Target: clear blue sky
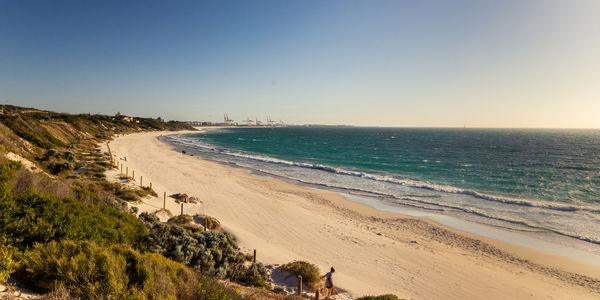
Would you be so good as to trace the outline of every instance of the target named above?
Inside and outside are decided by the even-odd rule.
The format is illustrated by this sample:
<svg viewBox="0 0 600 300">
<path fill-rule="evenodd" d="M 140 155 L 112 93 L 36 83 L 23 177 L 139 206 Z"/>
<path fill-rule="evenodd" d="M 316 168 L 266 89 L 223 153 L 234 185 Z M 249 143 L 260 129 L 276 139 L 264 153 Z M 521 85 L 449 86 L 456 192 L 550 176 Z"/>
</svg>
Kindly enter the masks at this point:
<svg viewBox="0 0 600 300">
<path fill-rule="evenodd" d="M 562 127 L 600 127 L 600 1 L 306 1 L 12 1 L 0 1 L 0 102 L 66 112 L 116 113 L 184 120 L 221 120 L 225 111 L 235 120 L 270 117 L 293 123 L 318 123 L 393 126 Z"/>
</svg>

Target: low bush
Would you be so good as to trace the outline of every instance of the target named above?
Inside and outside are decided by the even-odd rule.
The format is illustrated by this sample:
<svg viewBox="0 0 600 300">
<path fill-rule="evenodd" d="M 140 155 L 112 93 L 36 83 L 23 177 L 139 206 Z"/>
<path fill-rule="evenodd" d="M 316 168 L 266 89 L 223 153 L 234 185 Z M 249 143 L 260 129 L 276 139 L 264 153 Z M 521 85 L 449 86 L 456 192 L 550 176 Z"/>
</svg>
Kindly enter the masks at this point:
<svg viewBox="0 0 600 300">
<path fill-rule="evenodd" d="M 207 229 L 210 230 L 221 230 L 221 226 L 219 221 L 215 218 L 209 216 L 203 215 L 195 215 L 194 218 L 197 223 L 203 226 L 205 225 L 205 221 L 206 221 Z"/>
<path fill-rule="evenodd" d="M 151 188 L 149 187 L 141 187 L 141 189 L 140 194 L 139 192 L 140 197 L 144 197 L 148 195 L 154 196 L 155 197 L 159 195 Z"/>
<path fill-rule="evenodd" d="M 94 163 L 91 163 L 87 168 L 88 171 L 93 172 L 105 172 L 106 170 L 106 168 L 98 164 Z"/>
<path fill-rule="evenodd" d="M 320 272 L 317 266 L 308 262 L 302 261 L 294 261 L 281 266 L 281 270 L 288 272 L 296 276 L 301 275 L 303 283 L 309 288 L 313 290 L 317 288 L 320 281 Z"/>
<path fill-rule="evenodd" d="M 36 242 L 44 243 L 49 241 L 66 239 L 79 240 L 87 239 L 100 243 L 126 243 L 140 249 L 144 247 L 148 233 L 144 225 L 131 215 L 108 206 L 101 206 L 83 203 L 69 198 L 61 199 L 52 195 L 30 191 L 22 195 L 14 197 L 9 197 L 0 203 L 0 235 L 3 234 L 10 238 L 14 238 L 19 246 L 24 248 Z"/>
<path fill-rule="evenodd" d="M 59 158 L 61 154 L 59 150 L 53 149 L 48 149 L 44 155 L 43 161 L 44 160 L 48 160 L 52 158 Z"/>
<path fill-rule="evenodd" d="M 116 196 L 119 197 L 119 198 L 129 202 L 139 202 L 141 199 L 139 195 L 133 190 L 124 189 L 117 192 Z"/>
<path fill-rule="evenodd" d="M 175 216 L 171 218 L 167 221 L 168 224 L 172 224 L 183 225 L 193 222 L 193 217 L 189 215 L 183 214 L 185 215 L 181 215 Z"/>
<path fill-rule="evenodd" d="M 0 283 L 4 283 L 7 278 L 16 270 L 18 265 L 16 255 L 18 249 L 14 248 L 5 236 L 0 236 Z"/>
<path fill-rule="evenodd" d="M 244 274 L 239 280 L 244 283 L 252 286 L 261 287 L 268 290 L 272 290 L 272 286 L 266 281 L 267 275 L 267 270 L 263 265 L 259 263 L 255 263 L 245 270 Z"/>
<path fill-rule="evenodd" d="M 57 160 L 59 161 L 54 161 L 48 164 L 48 169 L 51 173 L 55 175 L 60 173 L 64 171 L 67 171 L 74 170 L 74 163 L 62 160 Z"/>
<path fill-rule="evenodd" d="M 147 225 L 149 232 L 148 245 L 148 249 L 153 252 L 161 254 L 176 261 L 183 263 L 193 268 L 199 272 L 222 279 L 227 278 L 237 280 L 243 275 L 241 271 L 245 257 L 240 253 L 236 243 L 232 236 L 227 233 L 212 231 L 201 232 L 192 230 L 176 225 L 166 224 L 160 223 L 156 216 L 147 213 L 143 213 L 138 217 Z"/>
<path fill-rule="evenodd" d="M 111 161 L 98 161 L 100 162 L 96 162 L 96 164 L 102 167 L 107 168 L 111 168 L 113 167 L 111 163 L 109 162 Z"/>
<path fill-rule="evenodd" d="M 189 269 L 179 263 L 171 261 L 157 254 L 149 253 L 141 254 L 125 245 L 113 245 L 109 247 L 104 247 L 85 241 L 75 242 L 69 241 L 53 242 L 45 244 L 36 244 L 32 249 L 25 252 L 22 266 L 16 274 L 18 278 L 33 285 L 33 287 L 42 292 L 48 292 L 62 288 L 68 290 L 71 296 L 88 299 L 92 298 L 165 299 L 173 298 L 184 299 L 198 298 L 205 299 L 240 299 L 239 295 L 233 291 L 225 288 L 216 282 L 199 276 Z"/>
<path fill-rule="evenodd" d="M 201 231 L 179 225 L 161 223 L 155 215 L 143 213 L 139 217 L 146 225 L 149 231 L 148 246 L 149 251 L 161 254 L 176 261 L 183 263 L 201 273 L 221 279 L 239 280 L 248 284 L 266 287 L 266 270 L 262 265 L 256 264 L 248 268 L 243 265 L 246 259 L 239 249 L 233 237 L 228 233 L 216 231 Z M 173 217 L 174 222 L 182 222 L 189 221 L 190 216 Z"/>
</svg>

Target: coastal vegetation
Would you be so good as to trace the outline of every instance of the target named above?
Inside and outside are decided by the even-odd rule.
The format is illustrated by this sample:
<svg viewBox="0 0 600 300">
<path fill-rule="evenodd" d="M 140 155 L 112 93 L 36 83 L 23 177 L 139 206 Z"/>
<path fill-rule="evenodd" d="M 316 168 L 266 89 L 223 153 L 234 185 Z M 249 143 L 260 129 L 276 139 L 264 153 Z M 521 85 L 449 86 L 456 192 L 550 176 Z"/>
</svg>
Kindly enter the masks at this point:
<svg viewBox="0 0 600 300">
<path fill-rule="evenodd" d="M 32 283 L 37 290 L 44 292 L 49 292 L 60 287 L 68 290 L 71 296 L 81 298 L 94 298 L 163 299 L 173 297 L 181 299 L 192 299 L 201 296 L 206 299 L 235 299 L 242 298 L 233 290 L 224 288 L 214 280 L 197 274 L 179 263 L 167 259 L 160 255 L 152 253 L 141 253 L 124 244 L 113 244 L 107 248 L 88 241 L 64 241 L 54 241 L 44 244 L 37 244 L 31 249 L 26 251 L 23 256 L 22 266 L 17 273 L 17 277 Z"/>
<path fill-rule="evenodd" d="M 282 270 L 296 276 L 302 276 L 303 283 L 312 290 L 316 290 L 318 288 L 320 281 L 320 272 L 317 266 L 308 262 L 302 261 L 295 261 L 282 265 L 281 268 Z"/>
<path fill-rule="evenodd" d="M 192 220 L 191 216 L 183 215 L 172 218 L 172 224 L 161 223 L 156 216 L 148 213 L 143 213 L 138 217 L 147 227 L 149 232 L 148 243 L 148 250 L 162 255 L 184 264 L 203 274 L 220 279 L 228 279 L 256 286 L 266 286 L 266 270 L 262 264 L 253 263 L 249 267 L 245 264 L 246 256 L 241 253 L 234 238 L 229 233 L 212 230 L 204 231 L 186 226 Z"/>
</svg>

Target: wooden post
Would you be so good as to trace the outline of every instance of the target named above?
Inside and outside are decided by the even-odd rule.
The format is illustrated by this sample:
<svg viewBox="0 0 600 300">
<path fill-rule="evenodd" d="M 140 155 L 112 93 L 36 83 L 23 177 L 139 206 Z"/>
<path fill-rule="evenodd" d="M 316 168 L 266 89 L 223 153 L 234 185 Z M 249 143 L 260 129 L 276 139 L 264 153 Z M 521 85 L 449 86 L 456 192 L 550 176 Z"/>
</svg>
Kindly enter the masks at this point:
<svg viewBox="0 0 600 300">
<path fill-rule="evenodd" d="M 301 297 L 302 295 L 302 276 L 300 275 L 298 275 L 298 290 L 297 295 Z"/>
<path fill-rule="evenodd" d="M 315 294 L 315 300 L 319 300 L 320 292 L 319 294 L 319 290 L 317 287 Z"/>
<path fill-rule="evenodd" d="M 126 176 L 128 176 L 128 167 L 126 167 Z"/>
<path fill-rule="evenodd" d="M 253 252 L 253 257 L 252 262 L 255 263 L 256 263 L 256 252 L 257 252 L 255 248 Z"/>
<path fill-rule="evenodd" d="M 166 192 L 164 192 L 163 205 L 163 209 L 165 209 L 166 199 Z"/>
<path fill-rule="evenodd" d="M 135 178 L 135 173 L 133 169 L 132 171 L 132 179 L 134 182 Z"/>
<path fill-rule="evenodd" d="M 204 227 L 205 231 L 208 231 L 208 221 L 206 215 L 204 218 Z"/>
<path fill-rule="evenodd" d="M 140 187 L 143 187 L 143 176 L 140 176 Z"/>
<path fill-rule="evenodd" d="M 152 182 L 150 182 L 150 186 L 149 184 L 150 187 L 150 190 L 152 190 Z"/>
<path fill-rule="evenodd" d="M 109 145 L 109 144 L 108 140 L 106 143 L 109 154 L 111 159 L 111 163 L 114 164 L 113 156 Z"/>
<path fill-rule="evenodd" d="M 181 215 L 183 215 L 183 203 L 181 203 Z"/>
<path fill-rule="evenodd" d="M 120 173 L 122 176 L 123 165 L 121 162 L 120 169 L 121 169 Z"/>
</svg>

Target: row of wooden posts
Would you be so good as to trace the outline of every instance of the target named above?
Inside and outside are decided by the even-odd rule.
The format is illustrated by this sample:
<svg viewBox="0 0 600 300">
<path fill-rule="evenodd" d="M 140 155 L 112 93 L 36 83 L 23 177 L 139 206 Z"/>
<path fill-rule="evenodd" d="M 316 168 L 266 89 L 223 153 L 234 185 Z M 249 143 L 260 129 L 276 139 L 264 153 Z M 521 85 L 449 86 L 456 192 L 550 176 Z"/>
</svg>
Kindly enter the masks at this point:
<svg viewBox="0 0 600 300">
<path fill-rule="evenodd" d="M 300 298 L 302 295 L 302 276 L 298 274 L 298 285 L 297 294 Z M 163 194 L 163 209 L 165 209 L 166 205 L 166 190 Z M 256 249 L 253 250 L 253 255 L 252 262 L 256 264 L 256 257 L 257 253 Z M 208 221 L 206 217 L 204 219 L 204 227 L 206 231 L 208 228 Z M 319 300 L 319 291 L 318 289 L 316 290 L 315 299 Z M 143 187 L 143 178 L 144 177 L 140 176 L 140 187 Z M 124 164 L 120 163 L 121 175 L 123 174 L 123 165 Z M 183 215 L 183 203 L 181 203 L 181 210 L 180 214 Z M 132 170 L 132 178 L 136 177 L 135 176 L 134 170 Z M 128 167 L 126 167 L 126 171 L 125 175 L 128 176 Z M 149 183 L 149 188 L 152 189 L 152 182 Z M 117 169 L 119 166 L 119 162 L 117 162 Z M 109 150 L 110 152 L 110 147 Z M 111 158 L 112 160 L 112 155 Z"/>
</svg>

